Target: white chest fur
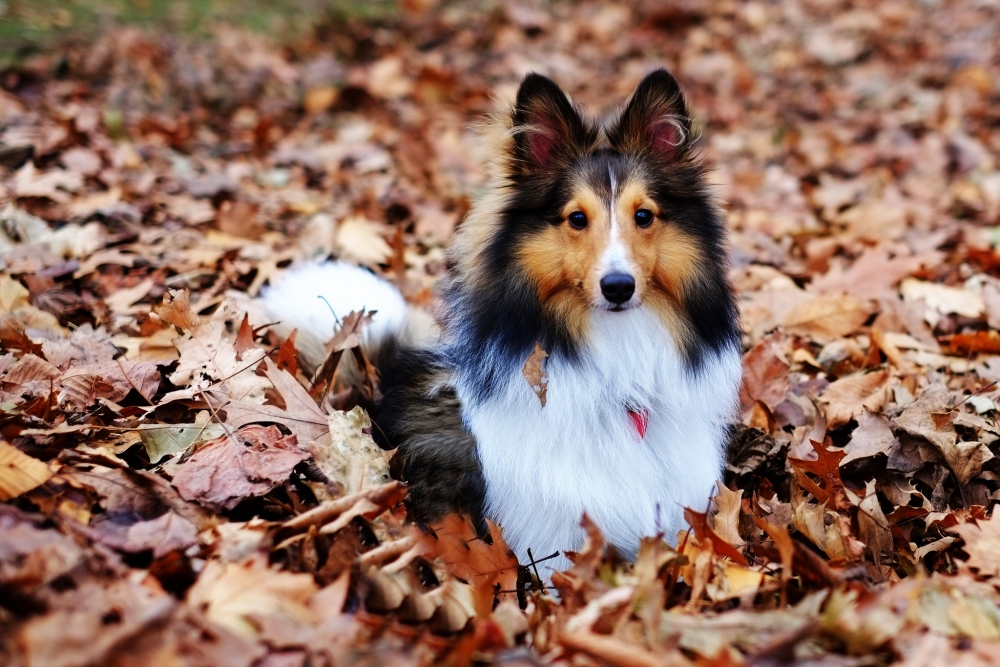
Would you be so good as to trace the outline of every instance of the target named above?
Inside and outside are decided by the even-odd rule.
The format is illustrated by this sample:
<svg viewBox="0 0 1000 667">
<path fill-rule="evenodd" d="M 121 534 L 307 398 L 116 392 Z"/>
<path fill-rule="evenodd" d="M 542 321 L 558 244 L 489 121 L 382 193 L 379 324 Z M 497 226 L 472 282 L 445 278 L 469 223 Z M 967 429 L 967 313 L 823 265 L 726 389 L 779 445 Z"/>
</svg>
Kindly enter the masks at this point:
<svg viewBox="0 0 1000 667">
<path fill-rule="evenodd" d="M 587 346 L 573 363 L 557 357 L 549 358 L 547 401 L 543 408 L 517 367 L 497 394 L 476 406 L 463 399 L 465 422 L 476 438 L 487 487 L 486 514 L 502 527 L 505 539 L 523 564 L 529 548 L 536 559 L 560 551 L 580 549 L 584 535 L 579 522 L 585 512 L 599 525 L 607 540 L 627 556 L 635 557 L 640 537 L 660 532 L 672 540 L 683 524 L 683 507 L 704 510 L 723 465 L 725 430 L 734 410 L 741 370 L 740 355 L 735 349 L 707 356 L 698 372 L 689 371 L 666 329 L 652 313 L 641 307 L 622 312 L 594 312 Z M 649 410 L 646 437 L 640 438 L 627 407 Z M 562 556 L 544 565 L 558 568 L 568 564 Z"/>
</svg>

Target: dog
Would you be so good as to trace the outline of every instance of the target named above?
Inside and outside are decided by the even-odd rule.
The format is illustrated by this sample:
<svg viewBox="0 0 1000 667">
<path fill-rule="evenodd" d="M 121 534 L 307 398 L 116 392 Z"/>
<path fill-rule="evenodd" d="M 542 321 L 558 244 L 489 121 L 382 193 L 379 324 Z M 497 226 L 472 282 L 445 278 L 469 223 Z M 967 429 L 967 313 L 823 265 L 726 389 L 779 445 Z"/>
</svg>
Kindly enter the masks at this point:
<svg viewBox="0 0 1000 667">
<path fill-rule="evenodd" d="M 621 556 L 635 558 L 642 536 L 660 534 L 672 538 L 684 524 L 684 507 L 706 507 L 724 463 L 728 427 L 735 414 L 741 371 L 741 344 L 737 305 L 727 274 L 726 233 L 722 215 L 706 184 L 706 171 L 697 157 L 688 108 L 674 76 L 661 68 L 647 75 L 617 114 L 602 124 L 584 114 L 550 78 L 534 73 L 523 78 L 512 109 L 491 119 L 486 134 L 495 138 L 488 193 L 473 205 L 452 239 L 448 274 L 439 289 L 441 317 L 434 332 L 389 284 L 360 268 L 334 262 L 293 269 L 262 297 L 270 316 L 300 330 L 299 341 L 311 340 L 313 364 L 322 356 L 318 342 L 331 336 L 334 318 L 314 297 L 323 293 L 338 315 L 363 307 L 378 311 L 364 342 L 381 370 L 380 399 L 372 411 L 375 439 L 394 452 L 391 473 L 408 484 L 410 509 L 415 517 L 430 520 L 452 510 L 467 513 L 481 526 L 485 517 L 496 523 L 520 562 L 581 548 L 585 535 L 580 520 L 586 512 Z M 546 564 L 557 569 L 569 563 L 561 554 Z"/>
</svg>

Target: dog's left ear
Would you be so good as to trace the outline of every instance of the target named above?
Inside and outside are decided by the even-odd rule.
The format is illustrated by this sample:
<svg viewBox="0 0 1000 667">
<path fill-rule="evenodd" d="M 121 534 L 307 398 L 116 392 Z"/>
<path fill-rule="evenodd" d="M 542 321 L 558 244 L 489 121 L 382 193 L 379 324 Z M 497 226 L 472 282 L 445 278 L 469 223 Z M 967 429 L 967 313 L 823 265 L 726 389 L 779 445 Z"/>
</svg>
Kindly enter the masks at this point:
<svg viewBox="0 0 1000 667">
<path fill-rule="evenodd" d="M 691 145 L 691 121 L 686 104 L 677 81 L 666 69 L 658 69 L 645 76 L 623 108 L 620 114 L 607 131 L 609 141 L 613 147 L 625 153 L 651 153 L 671 161 L 683 158 Z"/>
</svg>

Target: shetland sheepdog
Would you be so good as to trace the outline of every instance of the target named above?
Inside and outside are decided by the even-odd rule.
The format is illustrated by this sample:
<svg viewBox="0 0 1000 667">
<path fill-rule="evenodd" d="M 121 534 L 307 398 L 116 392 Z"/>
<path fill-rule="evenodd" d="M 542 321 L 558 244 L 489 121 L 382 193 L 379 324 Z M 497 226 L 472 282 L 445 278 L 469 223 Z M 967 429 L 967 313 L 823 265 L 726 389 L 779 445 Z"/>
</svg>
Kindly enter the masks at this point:
<svg viewBox="0 0 1000 667">
<path fill-rule="evenodd" d="M 338 315 L 363 307 L 378 312 L 364 342 L 381 368 L 380 398 L 373 411 L 374 433 L 384 447 L 394 449 L 391 472 L 409 485 L 411 513 L 426 520 L 454 510 L 494 521 L 520 560 L 579 549 L 585 536 L 580 521 L 585 512 L 622 556 L 635 557 L 641 537 L 659 533 L 671 538 L 684 526 L 683 507 L 705 508 L 724 463 L 726 433 L 736 405 L 741 369 L 739 316 L 727 272 L 725 227 L 695 153 L 689 112 L 676 80 L 662 68 L 647 75 L 617 114 L 603 123 L 586 116 L 551 79 L 532 73 L 522 81 L 513 108 L 493 119 L 488 134 L 496 139 L 488 193 L 473 206 L 451 240 L 449 273 L 441 285 L 439 328 L 431 333 L 393 287 L 365 270 L 335 262 L 292 269 L 262 297 L 270 316 L 298 329 L 310 362 L 319 362 L 321 340 L 331 337 L 334 317 L 315 297 L 322 293 Z M 546 353 L 544 401 L 524 372 L 538 345 Z M 559 568 L 568 562 L 560 556 L 546 565 Z"/>
</svg>

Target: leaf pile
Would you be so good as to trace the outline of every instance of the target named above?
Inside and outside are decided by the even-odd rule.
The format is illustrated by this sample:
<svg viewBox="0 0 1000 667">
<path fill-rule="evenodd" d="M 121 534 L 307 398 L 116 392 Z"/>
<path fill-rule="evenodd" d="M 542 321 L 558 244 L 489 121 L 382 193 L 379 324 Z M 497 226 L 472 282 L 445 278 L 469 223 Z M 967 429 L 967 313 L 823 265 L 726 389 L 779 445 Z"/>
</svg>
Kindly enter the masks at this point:
<svg viewBox="0 0 1000 667">
<path fill-rule="evenodd" d="M 338 17 L 288 46 L 221 26 L 207 42 L 117 27 L 85 47 L 68 44 L 9 66 L 0 83 L 0 663 L 25 667 L 146 664 L 291 666 L 397 662 L 407 664 L 488 662 L 639 665 L 992 665 L 1000 638 L 1000 519 L 990 511 L 1000 496 L 1000 163 L 1000 9 L 985 2 L 778 2 L 506 3 L 478 12 L 463 3 L 403 2 L 396 18 L 369 22 Z M 546 562 L 516 564 L 495 525 L 483 539 L 462 516 L 428 527 L 407 520 L 404 488 L 388 478 L 388 454 L 375 446 L 366 412 L 378 377 L 356 345 L 370 316 L 358 313 L 330 336 L 329 361 L 311 378 L 253 307 L 252 298 L 289 263 L 333 255 L 368 266 L 392 279 L 412 303 L 425 306 L 445 266 L 444 243 L 484 184 L 483 146 L 471 124 L 493 108 L 490 93 L 509 98 L 524 70 L 543 70 L 596 112 L 613 109 L 651 66 L 673 69 L 690 97 L 705 159 L 727 211 L 745 336 L 745 378 L 730 460 L 710 514 L 687 511 L 690 531 L 645 541 L 635 565 L 618 562 L 589 523 L 587 546 L 544 588 Z M 524 373 L 545 401 L 543 354 Z M 344 354 L 358 361 L 359 383 L 334 373 Z"/>
</svg>

